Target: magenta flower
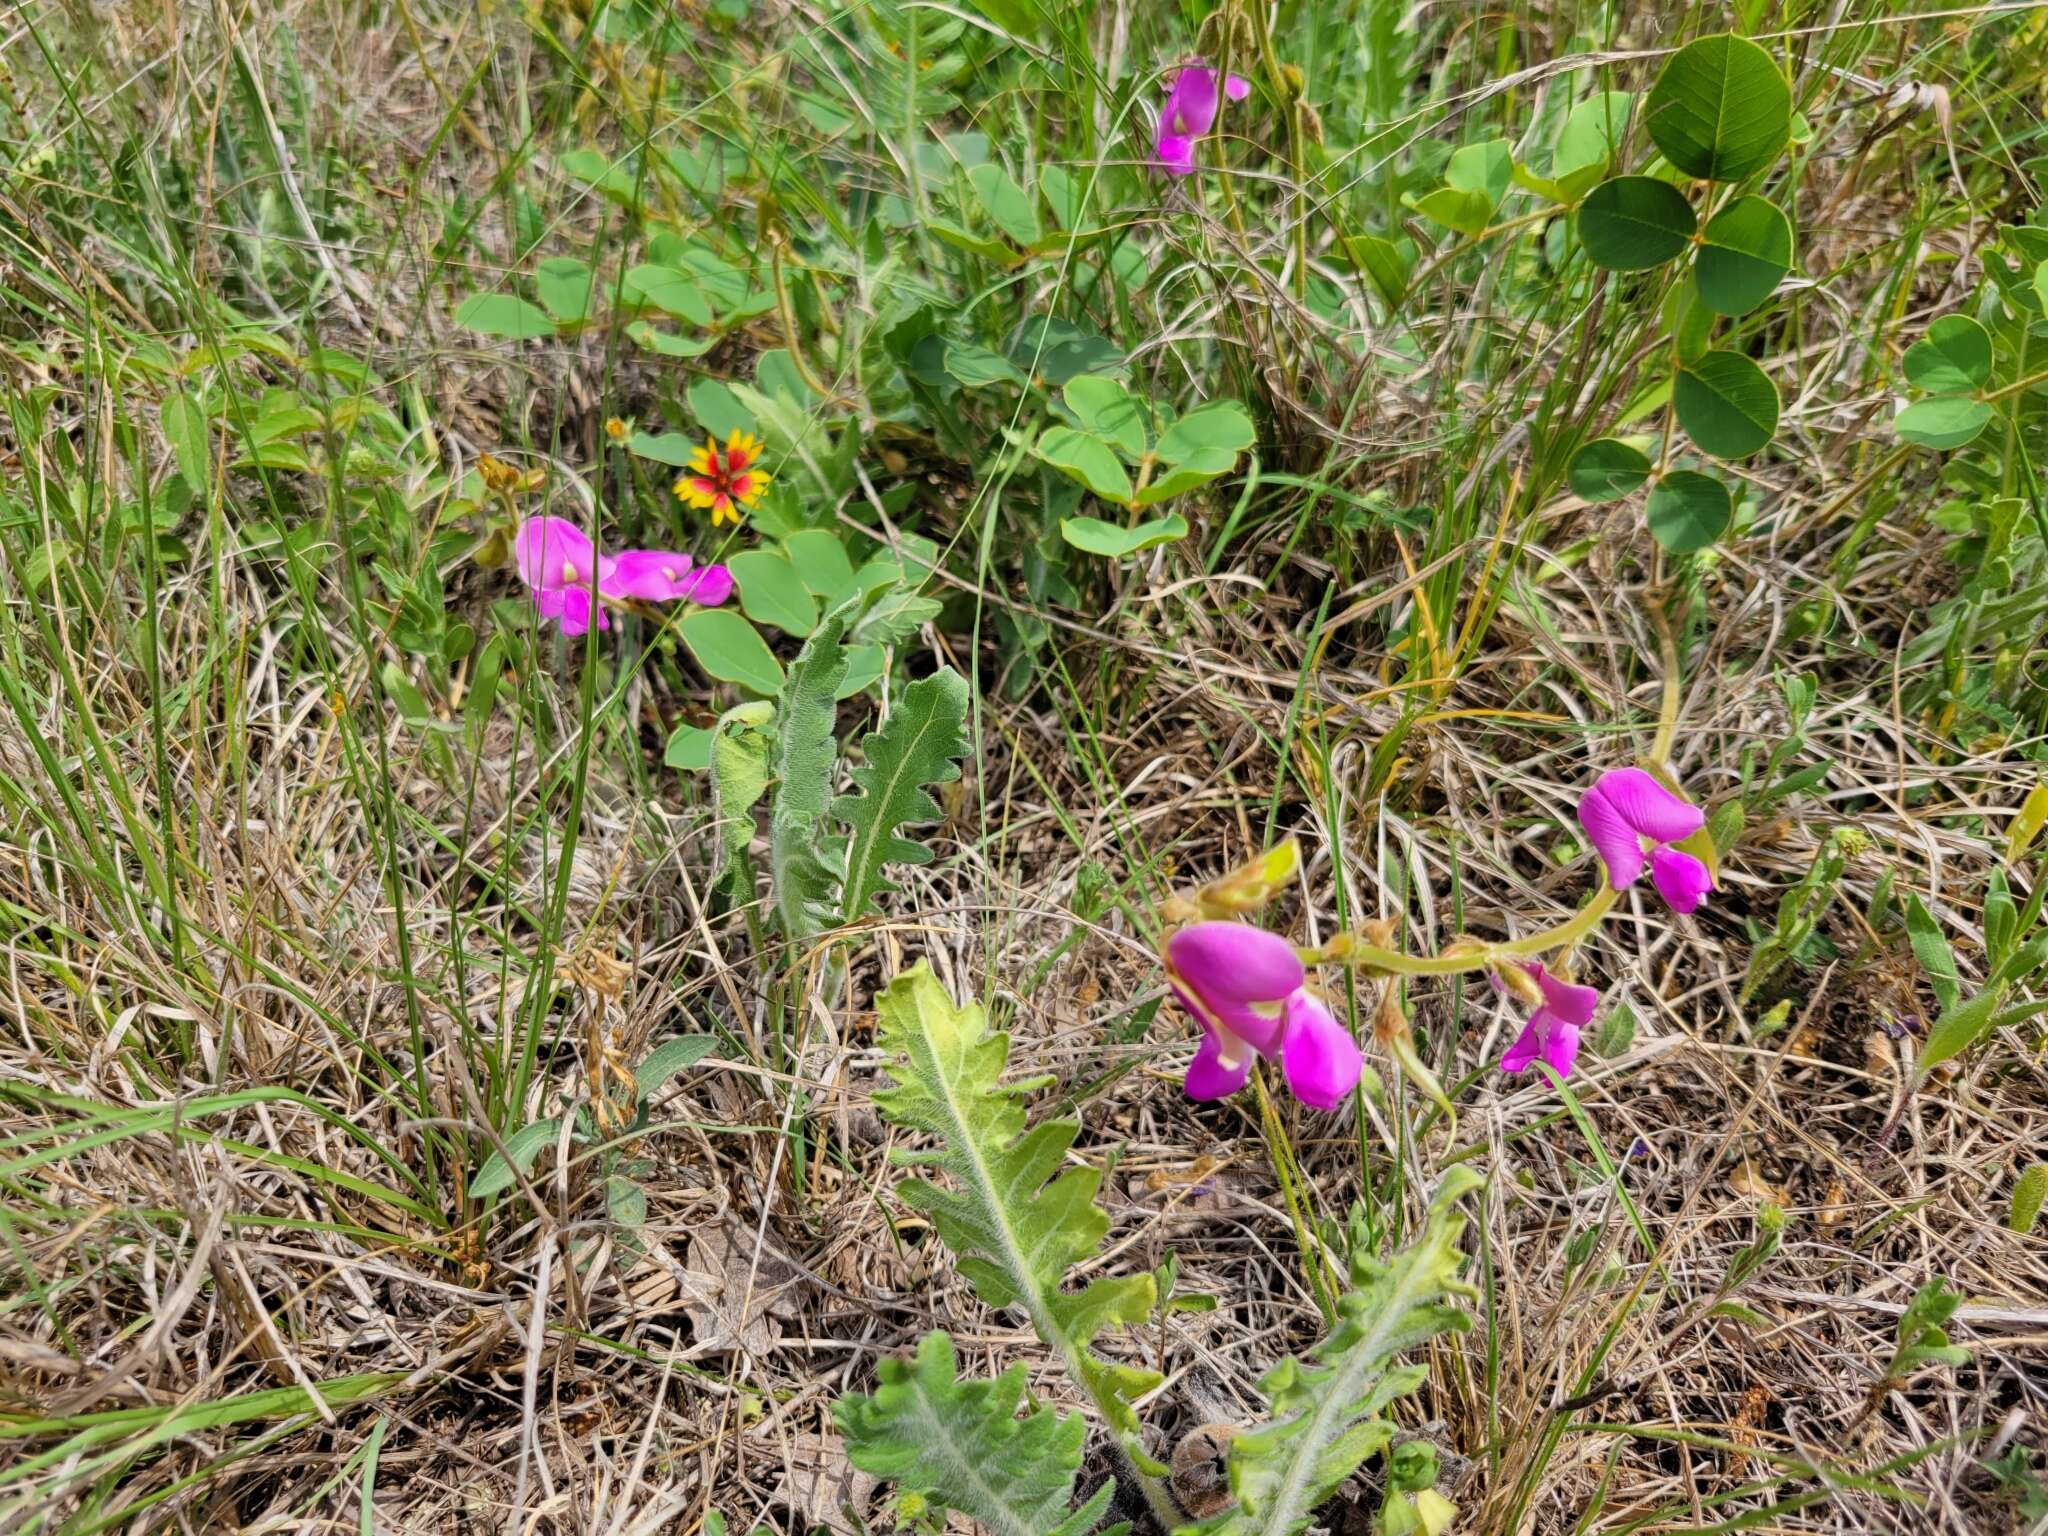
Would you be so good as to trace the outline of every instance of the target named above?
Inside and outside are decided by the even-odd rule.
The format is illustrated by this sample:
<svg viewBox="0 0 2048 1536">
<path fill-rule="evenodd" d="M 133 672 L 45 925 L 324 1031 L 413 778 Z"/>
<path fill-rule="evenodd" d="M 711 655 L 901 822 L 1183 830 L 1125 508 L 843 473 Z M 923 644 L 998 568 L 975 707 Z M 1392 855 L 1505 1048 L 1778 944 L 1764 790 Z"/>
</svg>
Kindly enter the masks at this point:
<svg viewBox="0 0 2048 1536">
<path fill-rule="evenodd" d="M 598 594 L 604 599 L 658 602 L 684 600 L 712 607 L 726 601 L 733 589 L 733 577 L 724 565 L 697 566 L 689 554 L 657 550 L 625 550 L 616 555 L 602 553 L 576 524 L 553 516 L 524 520 L 514 539 L 515 564 L 521 579 L 530 589 L 540 616 L 558 620 L 566 634 L 577 637 L 593 627 L 606 631 L 611 625 L 603 603 L 593 603 L 591 585 L 594 569 Z"/>
<path fill-rule="evenodd" d="M 1208 134 L 1218 113 L 1217 72 L 1200 64 L 1182 68 L 1175 77 L 1159 119 L 1155 149 L 1158 160 L 1170 174 L 1185 175 L 1195 171 L 1194 151 L 1197 141 Z M 1250 93 L 1249 82 L 1232 74 L 1223 81 L 1223 92 L 1231 101 L 1242 100 Z"/>
<path fill-rule="evenodd" d="M 609 629 L 609 619 L 601 605 L 593 604 L 590 588 L 594 571 L 600 589 L 613 573 L 613 558 L 599 555 L 589 537 L 575 524 L 564 519 L 544 516 L 523 521 L 514 540 L 515 565 L 522 581 L 532 590 L 539 615 L 558 620 L 567 635 L 581 635 L 591 628 Z"/>
<path fill-rule="evenodd" d="M 1319 999 L 1305 989 L 1305 971 L 1291 944 L 1278 936 L 1240 922 L 1207 921 L 1178 930 L 1167 940 L 1166 961 L 1171 989 L 1183 1008 L 1202 1026 L 1205 1036 L 1187 1073 L 1185 1088 L 1191 1098 L 1207 1100 L 1225 1097 L 1245 1084 L 1253 1055 L 1279 1059 L 1285 1081 L 1298 1099 L 1316 1109 L 1334 1109 L 1349 1095 L 1362 1073 L 1362 1057 L 1356 1042 Z"/>
<path fill-rule="evenodd" d="M 1544 1001 L 1530 1016 L 1520 1035 L 1498 1063 L 1502 1071 L 1515 1074 L 1527 1070 L 1539 1056 L 1562 1078 L 1570 1074 L 1580 1045 L 1581 1030 L 1590 1023 L 1601 995 L 1595 987 L 1573 984 L 1552 976 L 1540 962 L 1522 967 L 1540 988 Z"/>
<path fill-rule="evenodd" d="M 714 564 L 697 567 L 689 554 L 656 550 L 624 550 L 615 558 L 610 576 L 601 589 L 609 597 L 650 601 L 686 600 L 711 607 L 723 603 L 733 590 L 733 579 L 726 566 Z"/>
<path fill-rule="evenodd" d="M 1648 856 L 1654 885 L 1670 906 L 1682 915 L 1692 913 L 1715 884 L 1703 861 L 1678 849 L 1664 846 L 1692 836 L 1705 824 L 1702 809 L 1679 798 L 1644 769 L 1629 767 L 1607 770 L 1581 798 L 1577 812 L 1580 823 L 1605 866 L 1611 887 L 1619 892 L 1639 879 L 1646 859 L 1644 839 L 1652 845 Z"/>
</svg>

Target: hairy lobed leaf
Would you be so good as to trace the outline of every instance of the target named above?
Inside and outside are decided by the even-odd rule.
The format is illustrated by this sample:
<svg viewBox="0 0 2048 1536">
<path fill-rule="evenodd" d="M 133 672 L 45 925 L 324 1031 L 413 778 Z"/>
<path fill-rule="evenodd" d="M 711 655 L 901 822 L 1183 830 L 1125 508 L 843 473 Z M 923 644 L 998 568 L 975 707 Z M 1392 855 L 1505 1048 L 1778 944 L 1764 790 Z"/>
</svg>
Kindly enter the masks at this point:
<svg viewBox="0 0 2048 1536">
<path fill-rule="evenodd" d="M 1151 1274 L 1098 1279 L 1076 1292 L 1061 1287 L 1066 1270 L 1099 1251 L 1109 1218 L 1093 1204 L 1101 1173 L 1092 1167 L 1060 1168 L 1080 1126 L 1074 1119 L 1055 1119 L 1027 1128 L 1022 1099 L 1038 1082 L 1003 1083 L 1009 1037 L 989 1030 L 979 1005 L 957 1006 L 922 962 L 893 980 L 877 998 L 880 1042 L 889 1054 L 892 1085 L 874 1096 L 889 1123 L 936 1137 L 936 1149 L 897 1156 L 900 1165 L 924 1165 L 948 1176 L 951 1188 L 912 1178 L 899 1190 L 905 1201 L 928 1216 L 982 1300 L 995 1307 L 1019 1306 L 1122 1436 L 1137 1431 L 1129 1400 L 1159 1382 L 1156 1372 L 1103 1360 L 1089 1346 L 1112 1323 L 1141 1323 L 1153 1308 L 1155 1285 Z"/>
<path fill-rule="evenodd" d="M 1095 1529 L 1113 1494 L 1113 1480 L 1105 1480 L 1078 1510 L 1071 1507 L 1073 1485 L 1081 1466 L 1085 1424 L 1078 1415 L 1061 1416 L 1041 1405 L 1018 1417 L 1026 1383 L 1026 1367 L 1019 1363 L 992 1380 L 956 1380 L 954 1350 L 945 1332 L 925 1334 L 911 1360 L 884 1360 L 879 1367 L 880 1385 L 873 1395 L 841 1397 L 832 1409 L 854 1467 L 923 1496 L 940 1510 L 958 1510 L 994 1536 L 1080 1536 Z"/>
<path fill-rule="evenodd" d="M 784 935 L 799 942 L 821 930 L 837 881 L 821 853 L 837 753 L 834 731 L 837 691 L 849 664 L 840 640 L 848 620 L 850 605 L 841 605 L 823 617 L 790 666 L 779 695 L 777 731 L 772 766 L 776 783 L 770 809 L 770 864 L 774 898 Z"/>
<path fill-rule="evenodd" d="M 1420 1238 L 1383 1264 L 1357 1252 L 1352 1259 L 1351 1286 L 1337 1301 L 1338 1321 L 1308 1361 L 1289 1357 L 1271 1368 L 1258 1384 L 1272 1411 L 1268 1422 L 1238 1435 L 1230 1447 L 1229 1474 L 1236 1506 L 1190 1529 L 1212 1536 L 1290 1536 L 1304 1527 L 1313 1513 L 1370 1454 L 1387 1446 L 1397 1428 L 1382 1412 L 1392 1400 L 1413 1390 L 1427 1377 L 1424 1367 L 1393 1365 L 1393 1357 L 1443 1332 L 1467 1329 L 1471 1321 L 1453 1299 L 1477 1295 L 1457 1274 L 1464 1263 L 1457 1244 L 1467 1221 L 1455 1202 L 1484 1181 L 1476 1172 L 1461 1166 L 1450 1169 L 1436 1193 Z"/>
<path fill-rule="evenodd" d="M 848 923 L 864 914 L 876 894 L 888 888 L 881 872 L 885 863 L 927 864 L 933 855 L 923 844 L 897 835 L 899 825 L 937 820 L 943 812 L 923 785 L 956 780 L 962 772 L 956 760 L 968 750 L 965 724 L 969 700 L 967 685 L 959 673 L 946 668 L 904 689 L 882 727 L 863 738 L 864 762 L 851 773 L 859 793 L 840 796 L 832 805 L 832 814 L 851 829 L 845 854 L 840 920 Z"/>
</svg>

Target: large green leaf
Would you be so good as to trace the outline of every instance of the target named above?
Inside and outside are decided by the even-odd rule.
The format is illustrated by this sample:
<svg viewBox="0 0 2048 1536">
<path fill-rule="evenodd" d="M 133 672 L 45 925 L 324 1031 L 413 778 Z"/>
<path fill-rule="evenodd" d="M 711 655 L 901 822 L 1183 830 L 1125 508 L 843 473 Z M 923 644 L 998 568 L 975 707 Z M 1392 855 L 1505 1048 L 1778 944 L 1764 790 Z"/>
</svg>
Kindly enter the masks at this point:
<svg viewBox="0 0 2048 1536">
<path fill-rule="evenodd" d="M 1383 1263 L 1372 1259 L 1361 1225 L 1355 1226 L 1349 1287 L 1338 1299 L 1336 1323 L 1309 1359 L 1285 1358 L 1265 1373 L 1258 1385 L 1269 1406 L 1269 1419 L 1238 1434 L 1230 1445 L 1228 1472 L 1236 1506 L 1193 1528 L 1210 1536 L 1294 1536 L 1368 1456 L 1390 1444 L 1398 1426 L 1384 1412 L 1393 1400 L 1416 1390 L 1430 1378 L 1428 1365 L 1397 1365 L 1394 1359 L 1438 1335 L 1470 1328 L 1470 1317 L 1458 1301 L 1477 1298 L 1477 1290 L 1459 1277 L 1465 1261 L 1458 1245 L 1467 1220 L 1455 1203 L 1484 1181 L 1470 1168 L 1455 1167 L 1442 1179 L 1418 1240 Z"/>
<path fill-rule="evenodd" d="M 959 760 L 969 749 L 965 728 L 970 693 L 962 676 L 950 668 L 944 668 L 907 687 L 895 699 L 882 727 L 863 738 L 861 763 L 851 771 L 855 792 L 838 797 L 831 812 L 848 827 L 839 919 L 847 924 L 867 913 L 875 895 L 889 888 L 882 874 L 890 863 L 922 865 L 934 857 L 929 847 L 898 834 L 900 826 L 939 820 L 943 811 L 924 786 L 959 779 Z"/>
<path fill-rule="evenodd" d="M 1086 1390 L 1127 1444 L 1138 1428 L 1129 1401 L 1161 1380 L 1148 1368 L 1106 1361 L 1092 1351 L 1092 1341 L 1114 1323 L 1143 1323 L 1152 1313 L 1156 1288 L 1150 1272 L 1095 1278 L 1078 1291 L 1063 1288 L 1063 1277 L 1075 1264 L 1098 1256 L 1110 1222 L 1095 1202 L 1102 1170 L 1067 1158 L 1080 1124 L 1073 1118 L 1048 1119 L 1028 1128 L 1022 1098 L 1032 1084 L 1004 1084 L 1009 1037 L 991 1031 L 979 1005 L 956 1006 L 923 962 L 894 979 L 876 1000 L 879 1041 L 888 1054 L 892 1085 L 875 1093 L 875 1104 L 893 1127 L 934 1137 L 935 1147 L 900 1156 L 946 1177 L 947 1186 L 912 1178 L 899 1187 L 904 1200 L 929 1218 L 978 1296 L 992 1308 L 1019 1307 L 1074 1380 Z"/>
<path fill-rule="evenodd" d="M 1625 137 L 1635 98 L 1630 92 L 1600 91 L 1574 108 L 1561 128 L 1553 148 L 1550 176 L 1572 191 L 1570 179 L 1588 172 L 1597 173 L 1614 161 Z"/>
<path fill-rule="evenodd" d="M 1453 153 L 1445 170 L 1445 185 L 1409 200 L 1414 209 L 1462 234 L 1475 237 L 1485 229 L 1500 204 L 1511 181 L 1513 164 L 1510 143 L 1503 138 L 1460 148 Z"/>
<path fill-rule="evenodd" d="M 1688 554 L 1711 546 L 1727 529 L 1732 519 L 1732 502 L 1726 487 L 1716 478 L 1698 471 L 1677 469 L 1663 476 L 1651 491 L 1644 514 L 1651 534 L 1664 548 L 1675 554 Z"/>
<path fill-rule="evenodd" d="M 712 312 L 697 275 L 664 265 L 649 263 L 628 268 L 622 288 L 623 297 L 630 304 L 651 306 L 699 327 L 712 324 Z"/>
<path fill-rule="evenodd" d="M 999 164 L 985 163 L 971 168 L 968 173 L 969 181 L 984 212 L 1003 232 L 1020 245 L 1031 246 L 1038 242 L 1043 233 L 1034 201 Z"/>
<path fill-rule="evenodd" d="M 166 394 L 160 405 L 160 420 L 165 435 L 172 447 L 180 476 L 194 493 L 203 494 L 210 484 L 212 455 L 210 426 L 203 410 L 190 390 Z"/>
<path fill-rule="evenodd" d="M 587 262 L 571 257 L 555 257 L 542 260 L 536 268 L 535 286 L 542 305 L 557 325 L 579 325 L 589 318 L 592 302 L 593 274 Z"/>
<path fill-rule="evenodd" d="M 740 684 L 759 694 L 773 696 L 782 685 L 783 669 L 753 626 L 740 614 L 724 608 L 702 608 L 688 614 L 677 625 L 685 646 L 706 673 L 716 679 Z"/>
<path fill-rule="evenodd" d="M 1144 455 L 1149 440 L 1150 408 L 1118 381 L 1101 375 L 1085 374 L 1070 378 L 1061 390 L 1063 399 L 1084 430 L 1104 440 L 1134 461 Z"/>
<path fill-rule="evenodd" d="M 1976 438 L 1991 420 L 1993 411 L 1988 403 L 1964 397 L 1934 397 L 1908 405 L 1894 420 L 1894 430 L 1901 440 L 1921 446 L 1944 451 L 1965 445 Z"/>
<path fill-rule="evenodd" d="M 559 1117 L 549 1117 L 520 1127 L 503 1137 L 503 1152 L 494 1149 L 480 1168 L 468 1191 L 470 1199 L 481 1199 L 500 1192 L 513 1184 L 516 1175 L 526 1173 L 543 1149 L 558 1137 L 561 1127 Z"/>
<path fill-rule="evenodd" d="M 817 605 L 790 561 L 772 550 L 756 549 L 739 552 L 726 560 L 740 597 L 741 607 L 750 620 L 772 626 L 798 638 L 809 633 L 817 621 Z"/>
<path fill-rule="evenodd" d="M 1354 268 L 1365 276 L 1390 312 L 1399 312 L 1405 299 L 1408 285 L 1416 264 L 1417 252 L 1413 240 L 1393 241 L 1370 233 L 1341 237 L 1343 248 Z"/>
<path fill-rule="evenodd" d="M 1567 479 L 1574 493 L 1587 502 L 1602 503 L 1623 498 L 1640 488 L 1651 472 L 1651 462 L 1641 449 L 1628 442 L 1612 438 L 1599 438 L 1584 444 L 1574 455 L 1567 468 Z"/>
<path fill-rule="evenodd" d="M 1112 559 L 1122 559 L 1158 545 L 1184 538 L 1189 531 L 1187 521 L 1177 513 L 1164 518 L 1148 521 L 1129 528 L 1092 517 L 1067 518 L 1061 521 L 1062 538 L 1071 546 L 1088 553 Z"/>
<path fill-rule="evenodd" d="M 1978 321 L 1958 313 L 1936 318 L 1923 337 L 1908 348 L 1904 360 L 1905 375 L 1917 389 L 1936 395 L 1967 395 L 1982 387 L 1990 377 L 1993 363 L 1993 347 L 1990 335 Z"/>
<path fill-rule="evenodd" d="M 939 1511 L 956 1510 L 992 1536 L 1080 1536 L 1096 1527 L 1115 1489 L 1105 1480 L 1079 1510 L 1071 1508 L 1073 1484 L 1081 1468 L 1086 1425 L 1078 1415 L 1063 1416 L 1038 1403 L 1022 1414 L 1028 1369 L 1021 1361 L 993 1380 L 957 1380 L 954 1348 L 945 1332 L 925 1334 L 911 1360 L 885 1359 L 878 1367 L 879 1386 L 871 1396 L 841 1397 L 833 1406 L 834 1419 L 845 1439 L 848 1459 L 858 1469 L 924 1496 Z"/>
<path fill-rule="evenodd" d="M 1755 362 L 1741 353 L 1716 349 L 1681 367 L 1674 382 L 1673 399 L 1678 420 L 1695 444 L 1706 453 L 1725 460 L 1746 457 L 1765 447 L 1777 429 L 1780 403 L 1774 384 Z"/>
<path fill-rule="evenodd" d="M 774 740 L 771 730 L 775 709 L 765 701 L 751 701 L 726 712 L 712 731 L 708 754 L 717 823 L 716 880 L 724 884 L 735 902 L 752 899 L 746 854 L 756 831 L 752 810 L 768 789 Z"/>
<path fill-rule="evenodd" d="M 1686 175 L 1717 181 L 1738 181 L 1771 164 L 1788 143 L 1792 124 L 1790 86 L 1768 52 L 1753 42 L 1725 33 L 1700 38 L 1680 49 L 1665 65 L 1647 100 L 1646 123 L 1650 136 L 1668 160 Z"/>
<path fill-rule="evenodd" d="M 1587 195 L 1576 216 L 1579 236 L 1589 258 L 1596 266 L 1619 271 L 1646 270 L 1674 259 L 1689 246 L 1697 224 L 1693 209 L 1682 194 L 1668 183 L 1649 177 L 1625 176 L 1604 181 Z"/>
<path fill-rule="evenodd" d="M 1235 400 L 1217 400 L 1198 406 L 1176 421 L 1162 436 L 1154 451 L 1161 462 L 1172 466 L 1198 458 L 1208 458 L 1220 453 L 1233 456 L 1252 445 L 1256 438 L 1255 429 L 1243 407 Z"/>
<path fill-rule="evenodd" d="M 1761 196 L 1749 195 L 1736 199 L 1710 219 L 1703 232 L 1695 272 L 1701 301 L 1718 314 L 1734 316 L 1749 312 L 1767 299 L 1790 269 L 1793 250 L 1793 231 L 1789 220 L 1777 206 Z"/>
<path fill-rule="evenodd" d="M 806 590 L 818 597 L 831 601 L 846 593 L 853 584 L 854 572 L 851 560 L 841 539 L 828 529 L 808 529 L 792 533 L 783 542 L 786 554 Z"/>
<path fill-rule="evenodd" d="M 513 340 L 552 337 L 556 326 L 546 313 L 530 302 L 515 295 L 500 293 L 477 293 L 469 296 L 458 306 L 454 318 L 456 325 L 485 334 Z"/>
<path fill-rule="evenodd" d="M 1127 471 L 1110 444 L 1098 437 L 1059 424 L 1044 429 L 1036 448 L 1038 456 L 1078 480 L 1101 499 L 1127 505 L 1132 498 L 1132 485 Z"/>
</svg>

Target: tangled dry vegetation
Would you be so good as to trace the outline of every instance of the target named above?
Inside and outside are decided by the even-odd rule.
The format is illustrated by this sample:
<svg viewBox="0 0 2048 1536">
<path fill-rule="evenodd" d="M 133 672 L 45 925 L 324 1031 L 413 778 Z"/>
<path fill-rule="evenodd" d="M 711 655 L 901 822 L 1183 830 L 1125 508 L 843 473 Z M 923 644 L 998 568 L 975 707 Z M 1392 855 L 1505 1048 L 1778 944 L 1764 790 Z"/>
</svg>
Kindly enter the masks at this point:
<svg viewBox="0 0 2048 1536">
<path fill-rule="evenodd" d="M 1404 1422 L 1438 1446 L 1463 1531 L 1711 1530 L 1772 1499 L 1774 1530 L 1992 1532 L 2022 1520 L 1985 1459 L 2043 1445 L 2048 1385 L 2048 1247 L 2004 1225 L 2014 1178 L 2048 1146 L 2048 1082 L 2037 1030 L 2014 1029 L 1913 1092 L 1916 1024 L 1938 1011 L 1914 954 L 1862 922 L 1886 877 L 1921 893 L 1973 978 L 1996 826 L 2032 781 L 2007 740 L 1962 749 L 1903 702 L 1916 623 L 1952 581 L 1920 480 L 1886 484 L 1870 520 L 1842 516 L 1873 403 L 1818 385 L 1758 490 L 1809 514 L 1726 548 L 1674 636 L 1648 535 L 1615 510 L 1560 498 L 1511 532 L 1525 580 L 1487 591 L 1492 524 L 1423 565 L 1397 535 L 1299 544 L 1286 516 L 1230 543 L 1212 572 L 1170 550 L 1123 568 L 1109 615 L 1054 613 L 1047 687 L 981 695 L 978 749 L 922 867 L 853 938 L 844 987 L 803 986 L 778 1035 L 768 982 L 789 959 L 712 895 L 715 808 L 659 758 L 666 727 L 694 705 L 643 679 L 588 759 L 579 841 L 562 855 L 563 764 L 578 757 L 576 652 L 533 681 L 563 725 L 544 747 L 498 719 L 454 765 L 370 680 L 399 653 L 357 625 L 337 584 L 309 607 L 268 556 L 191 514 L 194 553 L 152 601 L 128 580 L 47 609 L 25 546 L 9 548 L 9 723 L 0 744 L 7 1029 L 0 1061 L 0 1528 L 694 1532 L 711 1511 L 789 1531 L 879 1518 L 876 1484 L 848 1464 L 829 1407 L 930 1328 L 950 1329 L 965 1368 L 1040 1359 L 1036 1336 L 976 1301 L 930 1232 L 894 1198 L 869 999 L 916 957 L 1005 1020 L 1019 1074 L 1051 1074 L 1114 1221 L 1103 1272 L 1177 1267 L 1174 1292 L 1217 1299 L 1105 1344 L 1166 1374 L 1143 1416 L 1161 1456 L 1206 1424 L 1252 1418 L 1261 1370 L 1320 1331 L 1270 1142 L 1284 1131 L 1322 1218 L 1362 1208 L 1384 1242 L 1412 1229 L 1437 1173 L 1459 1160 L 1489 1171 L 1469 1241 L 1485 1313 L 1474 1332 L 1435 1342 Z M 1818 683 L 1806 751 L 1835 765 L 1828 787 L 1751 824 L 1697 919 L 1631 898 L 1585 953 L 1616 1007 L 1565 1102 L 1546 1084 L 1487 1071 L 1520 1022 L 1483 984 L 1418 982 L 1408 997 L 1459 1119 L 1418 1118 L 1389 1061 L 1357 1121 L 1248 1097 L 1198 1106 L 1180 1092 L 1187 1045 L 1124 900 L 1217 875 L 1289 831 L 1302 839 L 1306 875 L 1275 923 L 1312 942 L 1361 917 L 1404 918 L 1407 946 L 1512 934 L 1570 914 L 1593 873 L 1553 855 L 1594 732 L 1617 761 L 1641 746 L 1680 641 L 1686 657 L 1673 767 L 1703 803 L 1735 792 L 1745 756 L 1785 737 L 1784 675 Z M 592 341 L 526 353 L 540 381 L 447 336 L 445 298 L 394 264 L 340 271 L 321 335 L 425 385 L 446 453 L 469 459 L 525 424 L 572 466 L 597 454 L 604 401 L 656 397 Z M 143 60 L 153 39 L 202 81 L 292 36 L 341 143 L 453 169 L 499 130 L 472 100 L 436 144 L 444 93 L 481 54 L 468 20 L 359 29 L 311 6 L 250 18 L 239 43 L 113 8 L 106 58 Z M 428 1164 L 436 1126 L 491 1144 L 474 1045 L 513 1034 L 547 933 L 557 956 L 530 1117 L 600 1102 L 656 1042 L 711 1031 L 721 1048 L 667 1083 L 628 1140 L 645 1217 L 627 1228 L 594 1155 L 561 1138 L 494 1208 L 463 1203 L 464 1168 Z M 1428 504 L 1439 404 L 1396 382 L 1362 413 L 1368 433 L 1311 438 L 1349 496 Z M 172 449 L 58 324 L 17 311 L 11 335 L 42 339 L 76 371 L 17 372 L 8 395 L 48 389 L 55 432 L 116 480 L 115 416 L 161 465 Z M 1487 607 L 1473 651 L 1413 715 L 1383 625 L 1455 559 L 1468 574 L 1452 620 Z M 1859 159 L 1803 189 L 1828 268 L 1907 220 L 1913 186 Z M 1856 834 L 1822 922 L 1830 954 L 1738 996 L 1779 901 L 1845 826 Z M 1968 1365 L 1887 1381 L 1904 1304 L 1936 1275 L 1966 1296 L 1951 1329 Z M 6 193 L 22 247 L 117 274 L 122 250 L 36 210 L 21 183 Z M 18 420 L 10 441 L 14 541 L 34 538 L 61 486 Z M 916 646 L 988 682 L 1002 668 L 992 626 L 928 627 Z M 463 568 L 447 605 L 481 624 L 505 577 Z M 1972 256 L 1959 240 L 1906 308 L 1942 309 Z M 1842 556 L 1832 639 L 1794 621 Z M 1812 355 L 1853 365 L 1857 295 Z M 1326 1520 L 1364 1532 L 1375 1502 L 1363 1488 Z M 957 507 L 966 465 L 946 464 L 931 501 Z M 237 264 L 218 248 L 200 283 L 233 288 Z M 952 589 L 1019 601 L 966 566 Z"/>
</svg>

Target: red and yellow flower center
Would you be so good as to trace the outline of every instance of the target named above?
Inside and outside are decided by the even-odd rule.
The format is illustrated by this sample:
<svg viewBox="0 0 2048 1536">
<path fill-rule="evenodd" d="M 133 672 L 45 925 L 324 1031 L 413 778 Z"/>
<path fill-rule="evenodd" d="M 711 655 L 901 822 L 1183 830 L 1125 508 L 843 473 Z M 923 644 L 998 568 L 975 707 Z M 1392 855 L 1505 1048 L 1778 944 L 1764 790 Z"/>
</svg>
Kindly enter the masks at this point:
<svg viewBox="0 0 2048 1536">
<path fill-rule="evenodd" d="M 708 438 L 705 447 L 694 452 L 683 475 L 674 483 L 674 493 L 694 508 L 711 510 L 713 526 L 728 520 L 738 524 L 742 508 L 751 508 L 764 494 L 773 476 L 757 467 L 765 446 L 754 436 L 734 430 L 721 450 L 714 438 Z"/>
</svg>

